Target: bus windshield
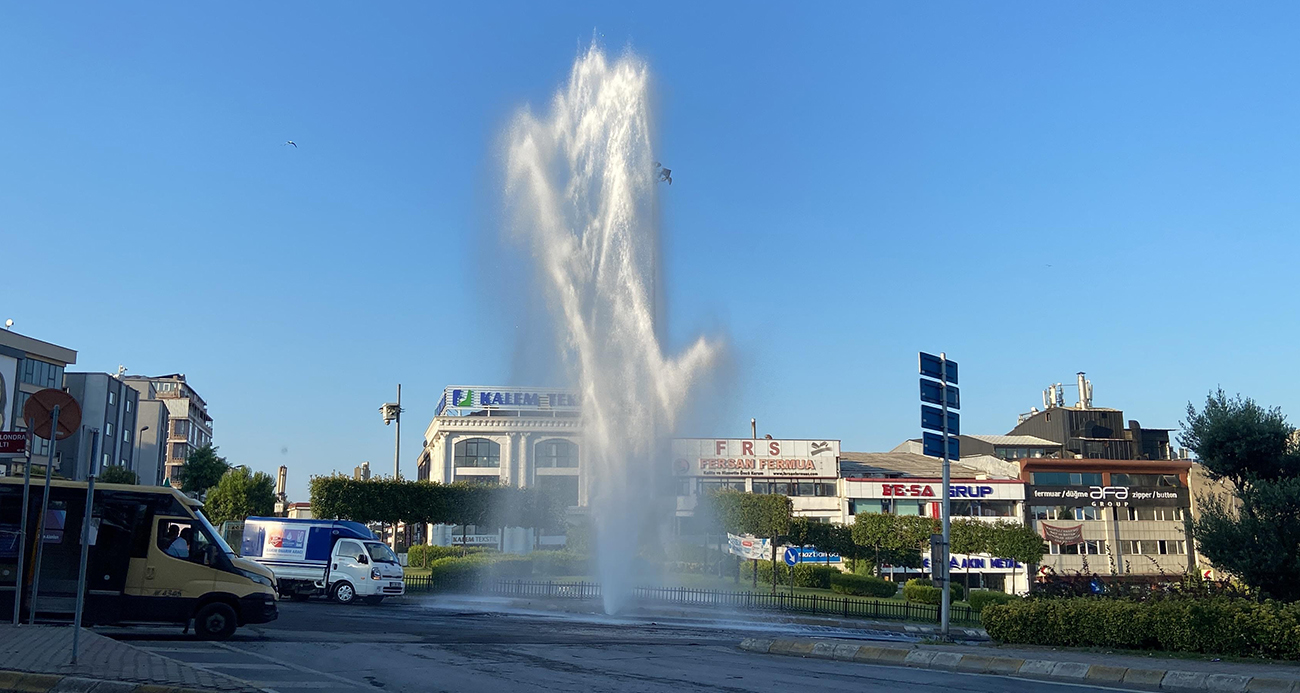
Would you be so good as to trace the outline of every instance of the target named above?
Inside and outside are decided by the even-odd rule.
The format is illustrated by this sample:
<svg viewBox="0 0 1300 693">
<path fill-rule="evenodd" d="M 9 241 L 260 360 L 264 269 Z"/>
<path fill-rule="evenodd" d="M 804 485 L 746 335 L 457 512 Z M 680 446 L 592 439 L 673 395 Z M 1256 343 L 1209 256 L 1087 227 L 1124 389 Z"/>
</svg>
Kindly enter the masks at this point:
<svg viewBox="0 0 1300 693">
<path fill-rule="evenodd" d="M 227 556 L 233 556 L 234 552 L 221 535 L 213 526 L 200 510 L 195 509 L 195 514 L 202 524 L 208 534 Z"/>
</svg>

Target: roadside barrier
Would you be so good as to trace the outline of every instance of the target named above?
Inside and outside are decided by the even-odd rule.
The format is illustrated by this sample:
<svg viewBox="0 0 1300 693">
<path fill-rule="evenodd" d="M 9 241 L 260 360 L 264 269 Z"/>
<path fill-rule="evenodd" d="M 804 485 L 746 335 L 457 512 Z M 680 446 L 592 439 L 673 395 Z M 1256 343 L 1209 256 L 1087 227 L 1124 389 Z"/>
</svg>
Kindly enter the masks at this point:
<svg viewBox="0 0 1300 693">
<path fill-rule="evenodd" d="M 722 608 L 787 612 L 840 617 L 932 623 L 939 623 L 939 606 L 896 600 L 881 600 L 782 592 L 727 591 L 674 587 L 634 587 L 631 598 L 641 603 L 661 603 Z M 427 576 L 406 577 L 406 592 L 466 591 L 505 597 L 583 600 L 601 599 L 602 592 L 600 583 L 515 580 L 483 580 L 471 585 L 458 580 L 453 585 Z M 978 615 L 969 606 L 953 605 L 951 622 L 979 625 Z"/>
</svg>

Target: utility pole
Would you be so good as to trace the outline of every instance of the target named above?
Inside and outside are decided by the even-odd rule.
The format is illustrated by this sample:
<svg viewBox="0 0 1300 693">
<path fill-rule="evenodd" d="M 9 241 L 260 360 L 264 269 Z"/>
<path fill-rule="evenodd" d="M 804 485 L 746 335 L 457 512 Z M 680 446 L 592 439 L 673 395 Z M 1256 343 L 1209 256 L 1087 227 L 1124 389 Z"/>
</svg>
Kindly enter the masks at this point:
<svg viewBox="0 0 1300 693">
<path fill-rule="evenodd" d="M 943 448 L 942 471 L 942 533 L 943 555 L 941 594 L 941 637 L 946 641 L 950 639 L 951 592 L 949 579 L 950 575 L 950 555 L 951 551 L 950 534 L 951 529 L 950 476 L 948 409 L 947 396 L 941 398 Z M 941 386 L 946 389 L 947 371 L 946 353 L 940 352 Z"/>
<path fill-rule="evenodd" d="M 921 411 L 922 428 L 941 433 L 922 432 L 923 453 L 928 456 L 940 457 L 942 461 L 942 479 L 941 502 L 942 529 L 940 538 L 932 537 L 931 573 L 933 582 L 941 591 L 940 620 L 942 640 L 949 640 L 951 603 L 949 574 L 950 570 L 951 490 L 951 477 L 950 460 L 960 457 L 959 442 L 955 436 L 960 435 L 959 415 L 951 410 L 960 409 L 958 382 L 958 363 L 947 359 L 944 352 L 936 356 L 922 352 L 919 356 Z M 939 409 L 925 404 L 939 404 Z"/>
<path fill-rule="evenodd" d="M 386 403 L 381 406 L 381 413 L 386 426 L 390 423 L 396 422 L 395 439 L 394 480 L 400 480 L 400 424 L 401 402 L 401 387 L 400 382 L 397 387 L 397 403 Z M 397 526 L 394 522 L 391 545 L 395 553 L 397 548 Z"/>
</svg>

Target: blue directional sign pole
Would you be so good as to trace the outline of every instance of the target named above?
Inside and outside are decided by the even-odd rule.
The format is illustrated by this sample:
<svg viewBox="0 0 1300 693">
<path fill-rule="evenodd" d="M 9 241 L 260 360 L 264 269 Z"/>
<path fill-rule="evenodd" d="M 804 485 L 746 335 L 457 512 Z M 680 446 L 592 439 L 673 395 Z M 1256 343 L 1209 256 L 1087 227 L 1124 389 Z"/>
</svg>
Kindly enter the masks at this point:
<svg viewBox="0 0 1300 693">
<path fill-rule="evenodd" d="M 948 412 L 948 401 L 947 390 L 948 386 L 946 353 L 941 352 L 939 356 L 941 369 L 940 382 L 944 394 L 941 398 L 943 451 L 942 466 L 942 548 L 943 560 L 939 571 L 942 575 L 942 580 L 938 586 L 941 590 L 941 636 L 944 641 L 949 640 L 951 607 L 950 600 L 951 593 L 949 580 L 950 556 L 950 531 L 951 527 L 950 506 L 950 470 Z M 932 565 L 932 577 L 937 573 Z"/>
<path fill-rule="evenodd" d="M 941 502 L 942 534 L 935 542 L 939 560 L 932 561 L 931 570 L 932 579 L 941 590 L 941 634 L 946 641 L 949 637 L 950 613 L 951 609 L 949 588 L 951 511 L 950 503 L 951 473 L 950 462 L 953 457 L 959 457 L 959 441 L 949 436 L 959 433 L 959 421 L 957 413 L 950 413 L 949 409 L 960 409 L 958 382 L 958 363 L 947 360 L 945 352 L 935 355 L 922 352 L 919 356 L 920 384 L 923 453 L 930 456 L 939 456 L 942 460 L 942 479 Z M 924 431 L 925 429 L 939 430 L 941 438 Z M 941 408 L 927 407 L 924 403 L 937 404 Z"/>
</svg>

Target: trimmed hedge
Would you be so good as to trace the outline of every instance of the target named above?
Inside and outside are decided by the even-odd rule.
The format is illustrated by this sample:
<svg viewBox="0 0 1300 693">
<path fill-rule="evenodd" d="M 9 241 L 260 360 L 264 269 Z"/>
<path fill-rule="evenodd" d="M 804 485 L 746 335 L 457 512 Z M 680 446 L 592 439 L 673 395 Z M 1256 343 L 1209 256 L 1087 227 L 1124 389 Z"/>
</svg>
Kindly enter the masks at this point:
<svg viewBox="0 0 1300 693">
<path fill-rule="evenodd" d="M 1027 643 L 1058 646 L 1117 647 L 1294 660 L 1300 659 L 1300 603 L 1258 602 L 1240 598 L 1174 599 L 1141 602 L 1082 597 L 1084 598 L 1019 600 L 1011 603 L 987 605 L 982 614 L 982 622 L 991 638 L 1006 643 Z"/>
<path fill-rule="evenodd" d="M 753 580 L 755 564 L 757 565 L 758 581 L 767 584 L 772 583 L 772 564 L 770 560 L 763 560 L 757 561 L 749 560 L 744 562 L 741 571 L 741 580 Z M 776 565 L 779 584 L 789 585 L 789 569 L 783 562 Z"/>
<path fill-rule="evenodd" d="M 532 562 L 533 574 L 539 576 L 578 576 L 585 575 L 589 572 L 590 564 L 587 556 L 569 550 L 538 550 L 527 555 Z"/>
<path fill-rule="evenodd" d="M 462 553 L 462 548 L 458 546 L 440 546 L 416 545 L 408 548 L 407 552 L 408 567 L 427 568 L 436 560 L 449 557 L 460 557 Z M 485 553 L 489 550 L 483 547 L 465 547 L 464 551 L 465 555 Z"/>
<path fill-rule="evenodd" d="M 980 613 L 988 604 L 1004 604 L 1021 599 L 1015 595 L 998 591 L 988 590 L 972 590 L 968 596 L 967 602 L 976 613 Z"/>
<path fill-rule="evenodd" d="M 928 579 L 914 578 L 908 580 L 903 587 L 904 598 L 908 601 L 936 605 L 941 603 L 941 590 L 933 585 L 932 581 Z M 951 603 L 963 600 L 965 596 L 964 588 L 959 584 L 951 583 L 949 589 Z"/>
<path fill-rule="evenodd" d="M 793 568 L 795 587 L 830 589 L 832 576 L 842 574 L 838 568 L 800 563 Z"/>
<path fill-rule="evenodd" d="M 897 592 L 898 587 L 897 583 L 874 577 L 846 573 L 830 577 L 831 589 L 837 593 L 856 596 L 866 596 L 882 598 L 889 598 L 894 596 Z"/>
</svg>

